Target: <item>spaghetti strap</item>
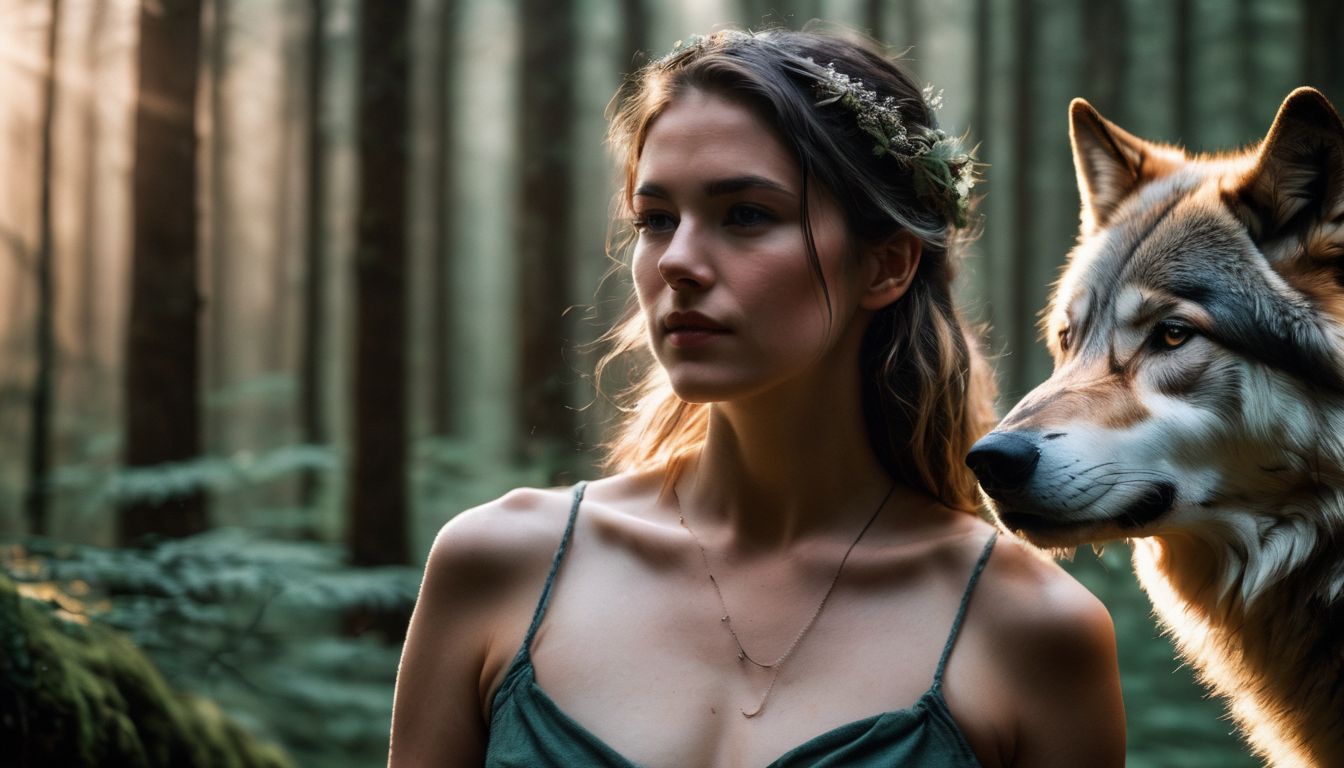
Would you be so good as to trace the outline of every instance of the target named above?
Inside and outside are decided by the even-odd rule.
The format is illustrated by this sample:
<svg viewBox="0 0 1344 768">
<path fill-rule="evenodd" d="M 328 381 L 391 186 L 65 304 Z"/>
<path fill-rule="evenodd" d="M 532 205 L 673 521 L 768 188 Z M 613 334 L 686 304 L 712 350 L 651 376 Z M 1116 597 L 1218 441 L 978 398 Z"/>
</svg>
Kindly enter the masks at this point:
<svg viewBox="0 0 1344 768">
<path fill-rule="evenodd" d="M 520 651 L 520 655 L 529 653 L 534 636 L 539 627 L 547 607 L 558 570 L 573 534 L 580 505 L 588 481 L 580 481 L 573 487 L 573 500 L 566 527 L 560 543 L 555 554 L 538 603 Z"/>
<path fill-rule="evenodd" d="M 972 594 L 979 578 L 988 560 L 998 536 L 999 531 L 995 530 L 988 539 L 975 565 L 963 594 L 947 640 L 937 665 L 933 683 L 933 689 L 940 689 L 945 668 L 959 633 Z"/>
</svg>

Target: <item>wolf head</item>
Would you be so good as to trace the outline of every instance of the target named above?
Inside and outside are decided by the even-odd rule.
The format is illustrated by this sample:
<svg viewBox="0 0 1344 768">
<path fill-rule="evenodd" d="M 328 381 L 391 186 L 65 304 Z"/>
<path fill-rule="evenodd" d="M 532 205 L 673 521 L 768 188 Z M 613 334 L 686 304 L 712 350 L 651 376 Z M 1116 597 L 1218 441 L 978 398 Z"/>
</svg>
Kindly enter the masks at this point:
<svg viewBox="0 0 1344 768">
<path fill-rule="evenodd" d="M 1320 520 L 1323 496 L 1344 492 L 1344 122 L 1320 92 L 1304 87 L 1287 96 L 1265 140 L 1245 153 L 1197 156 L 1134 137 L 1100 116 L 1087 102 L 1075 99 L 1070 108 L 1073 154 L 1082 201 L 1081 234 L 1044 315 L 1043 330 L 1056 366 L 1050 378 L 1025 397 L 966 458 L 1003 524 L 1045 547 L 1064 547 L 1105 540 L 1168 534 L 1206 534 L 1243 542 L 1242 546 L 1309 546 L 1326 529 L 1344 527 Z M 1307 537 L 1275 537 L 1305 526 L 1315 533 Z"/>
</svg>

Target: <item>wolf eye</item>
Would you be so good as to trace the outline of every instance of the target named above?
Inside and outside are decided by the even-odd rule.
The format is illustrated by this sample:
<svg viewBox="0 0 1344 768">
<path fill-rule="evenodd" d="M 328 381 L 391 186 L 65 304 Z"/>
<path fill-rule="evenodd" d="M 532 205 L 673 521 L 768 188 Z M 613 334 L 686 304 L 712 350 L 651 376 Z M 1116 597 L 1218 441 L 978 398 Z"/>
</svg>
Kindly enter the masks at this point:
<svg viewBox="0 0 1344 768">
<path fill-rule="evenodd" d="M 1058 341 L 1061 351 L 1067 352 L 1069 349 L 1071 341 L 1071 328 L 1065 327 L 1058 332 Z"/>
<path fill-rule="evenodd" d="M 1172 321 L 1164 321 L 1156 327 L 1153 338 L 1153 344 L 1157 349 L 1166 350 L 1178 348 L 1188 341 L 1194 334 L 1194 330 L 1188 325 Z"/>
</svg>

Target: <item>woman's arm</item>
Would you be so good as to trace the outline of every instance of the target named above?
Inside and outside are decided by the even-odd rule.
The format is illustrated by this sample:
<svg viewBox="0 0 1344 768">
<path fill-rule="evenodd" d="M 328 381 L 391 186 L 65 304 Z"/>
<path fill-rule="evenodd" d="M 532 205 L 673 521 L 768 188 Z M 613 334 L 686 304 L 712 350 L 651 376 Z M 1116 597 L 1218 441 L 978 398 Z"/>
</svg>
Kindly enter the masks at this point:
<svg viewBox="0 0 1344 768">
<path fill-rule="evenodd" d="M 485 754 L 486 732 L 480 697 L 480 684 L 485 655 L 489 612 L 480 595 L 491 590 L 482 583 L 483 558 L 488 558 L 467 525 L 448 525 L 440 531 L 430 552 L 419 596 L 412 616 L 397 675 L 388 766 L 457 765 L 481 765 Z"/>
<path fill-rule="evenodd" d="M 403 651 L 396 684 L 389 758 L 389 766 L 479 766 L 484 760 L 488 727 L 487 717 L 494 686 L 518 650 L 567 519 L 569 496 L 563 492 L 520 489 L 482 506 L 461 513 L 441 529 L 431 549 Z"/>
<path fill-rule="evenodd" d="M 983 765 L 1046 768 L 1081 766 L 1104 768 L 1124 766 L 1125 724 L 1113 628 L 1105 607 L 1086 589 L 1041 552 L 1007 535 L 1000 537 L 971 598 L 963 632 L 949 665 L 945 698 Z"/>
<path fill-rule="evenodd" d="M 1008 652 L 1012 688 L 1017 691 L 1017 730 L 1011 765 L 1044 768 L 1087 765 L 1095 768 L 1125 765 L 1125 720 L 1112 622 L 1102 603 L 1070 579 L 1070 583 L 1052 586 L 1034 614 L 1032 625 L 1021 630 Z"/>
</svg>

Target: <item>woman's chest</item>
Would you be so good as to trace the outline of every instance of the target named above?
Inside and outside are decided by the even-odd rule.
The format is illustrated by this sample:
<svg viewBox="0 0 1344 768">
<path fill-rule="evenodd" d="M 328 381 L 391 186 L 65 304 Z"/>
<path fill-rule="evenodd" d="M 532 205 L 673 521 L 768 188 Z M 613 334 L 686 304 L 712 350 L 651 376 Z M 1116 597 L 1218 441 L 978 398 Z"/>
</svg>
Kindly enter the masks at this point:
<svg viewBox="0 0 1344 768">
<path fill-rule="evenodd" d="M 916 704 L 929 690 L 959 598 L 931 582 L 919 588 L 860 579 L 857 583 L 811 578 L 804 568 L 728 568 L 713 578 L 696 568 L 620 569 L 609 566 L 601 568 L 578 566 L 564 572 L 531 650 L 536 684 L 563 713 L 635 763 L 652 766 L 697 764 L 765 766 L 792 748 L 832 729 Z"/>
</svg>

